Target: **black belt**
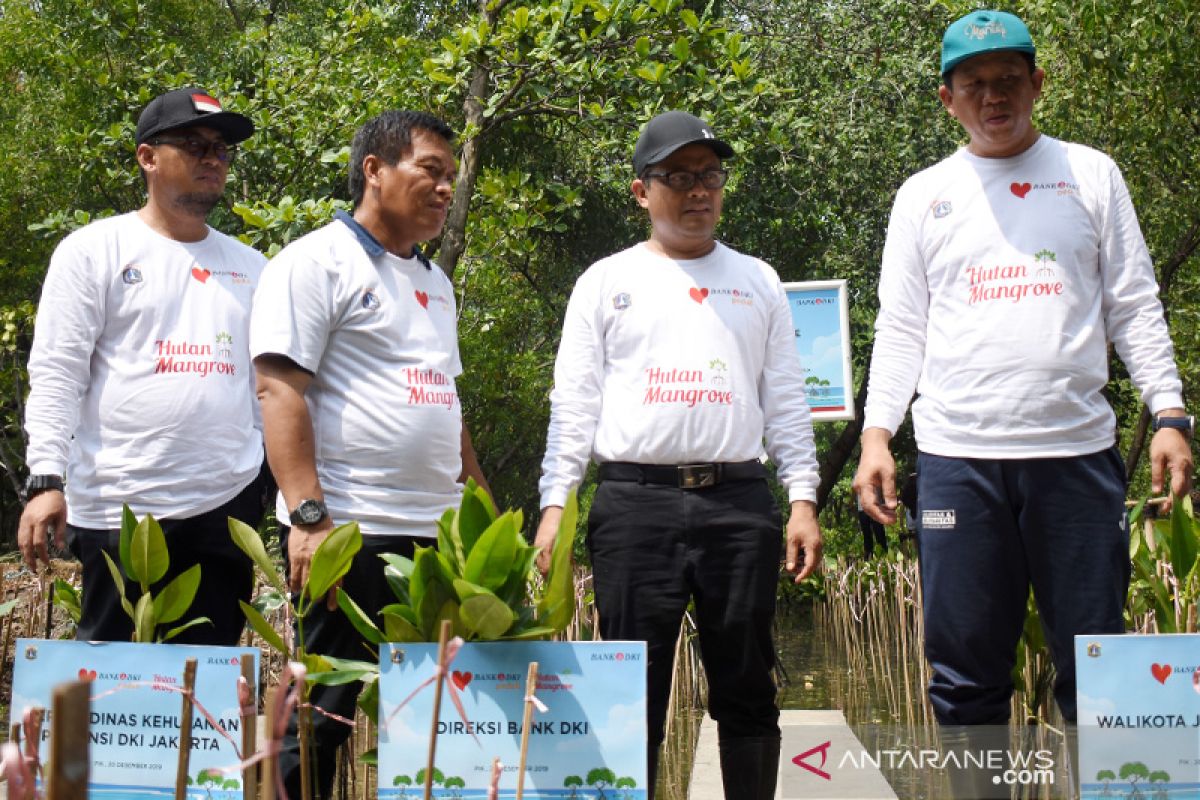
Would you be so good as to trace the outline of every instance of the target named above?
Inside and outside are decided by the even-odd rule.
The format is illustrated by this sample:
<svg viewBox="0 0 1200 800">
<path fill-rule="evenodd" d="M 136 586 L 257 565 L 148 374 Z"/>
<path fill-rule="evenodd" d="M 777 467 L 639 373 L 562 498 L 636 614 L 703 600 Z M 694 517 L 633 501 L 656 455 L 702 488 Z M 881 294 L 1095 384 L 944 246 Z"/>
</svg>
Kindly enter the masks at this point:
<svg viewBox="0 0 1200 800">
<path fill-rule="evenodd" d="M 657 465 L 626 462 L 607 462 L 599 464 L 598 473 L 600 481 L 618 481 L 671 486 L 684 489 L 696 489 L 714 486 L 723 482 L 762 479 L 766 477 L 767 472 L 763 464 L 756 460 L 740 462 L 687 464 L 683 465 Z"/>
</svg>

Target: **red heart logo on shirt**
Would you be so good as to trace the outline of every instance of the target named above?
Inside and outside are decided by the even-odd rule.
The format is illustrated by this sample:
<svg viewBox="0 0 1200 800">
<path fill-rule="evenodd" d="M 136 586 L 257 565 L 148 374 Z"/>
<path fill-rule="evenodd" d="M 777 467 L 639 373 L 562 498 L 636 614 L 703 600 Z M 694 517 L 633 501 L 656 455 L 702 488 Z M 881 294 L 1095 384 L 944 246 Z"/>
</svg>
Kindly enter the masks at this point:
<svg viewBox="0 0 1200 800">
<path fill-rule="evenodd" d="M 190 274 L 197 280 L 202 283 L 205 283 L 211 275 L 210 271 L 206 269 L 198 267 L 193 267 Z"/>
<path fill-rule="evenodd" d="M 1015 182 L 1010 185 L 1011 192 L 1018 197 L 1024 199 L 1026 195 L 1032 188 L 1032 184 L 1027 182 L 1025 183 L 1017 183 Z"/>
<path fill-rule="evenodd" d="M 709 290 L 706 288 L 696 288 L 694 287 L 689 289 L 689 295 L 696 303 L 702 303 L 709 294 Z"/>
<path fill-rule="evenodd" d="M 473 677 L 472 672 L 461 672 L 456 670 L 451 673 L 452 682 L 460 690 L 464 689 L 469 684 Z"/>
<path fill-rule="evenodd" d="M 1151 671 L 1153 676 L 1160 684 L 1164 684 L 1171 672 L 1171 666 L 1168 664 L 1160 664 L 1154 663 L 1151 667 Z"/>
<path fill-rule="evenodd" d="M 97 672 L 94 670 L 89 670 L 85 668 L 81 668 L 78 672 L 79 679 L 85 681 L 94 681 L 97 676 Z"/>
<path fill-rule="evenodd" d="M 421 306 L 427 308 L 429 298 L 427 293 L 417 290 L 415 292 L 415 296 L 417 300 Z"/>
</svg>

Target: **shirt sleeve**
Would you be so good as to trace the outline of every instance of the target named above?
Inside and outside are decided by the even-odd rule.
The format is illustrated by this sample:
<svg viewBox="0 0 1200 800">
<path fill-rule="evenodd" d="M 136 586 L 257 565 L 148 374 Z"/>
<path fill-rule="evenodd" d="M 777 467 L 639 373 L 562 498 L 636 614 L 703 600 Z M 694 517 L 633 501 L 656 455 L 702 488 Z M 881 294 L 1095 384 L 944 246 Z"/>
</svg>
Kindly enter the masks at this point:
<svg viewBox="0 0 1200 800">
<path fill-rule="evenodd" d="M 1102 307 L 1107 335 L 1126 367 L 1144 402 L 1153 414 L 1167 408 L 1183 407 L 1182 387 L 1175 363 L 1172 343 L 1158 295 L 1158 286 L 1152 264 L 1127 187 L 1117 166 L 1110 162 L 1101 217 L 1100 268 L 1102 287 Z"/>
<path fill-rule="evenodd" d="M 251 315 L 250 346 L 252 359 L 268 353 L 286 356 L 309 373 L 315 373 L 323 355 L 335 317 L 335 276 L 312 260 L 291 254 L 286 249 L 266 265 L 255 293 Z"/>
<path fill-rule="evenodd" d="M 804 387 L 803 371 L 797 355 L 794 328 L 787 298 L 782 286 L 772 272 L 775 286 L 770 312 L 764 364 L 758 387 L 764 422 L 764 432 L 767 454 L 778 467 L 778 478 L 788 491 L 789 501 L 816 501 L 816 491 L 820 481 L 810 412 Z"/>
<path fill-rule="evenodd" d="M 598 295 L 586 273 L 577 284 L 569 301 L 555 367 L 554 386 L 550 396 L 551 414 L 540 483 L 541 507 L 564 505 L 570 490 L 581 482 L 591 454 L 602 405 L 604 362 L 603 332 Z"/>
<path fill-rule="evenodd" d="M 38 308 L 28 369 L 30 388 L 25 417 L 25 425 L 29 438 L 26 460 L 31 474 L 65 475 L 70 444 L 79 422 L 82 399 L 92 380 L 90 365 L 94 349 L 104 328 L 106 289 L 97 278 L 95 264 L 78 237 L 70 237 L 62 242 L 52 256 Z"/>
<path fill-rule="evenodd" d="M 924 362 L 929 308 L 929 292 L 924 261 L 918 244 L 913 222 L 906 210 L 913 205 L 902 186 L 894 202 L 885 243 L 878 289 L 879 307 L 875 327 L 875 338 L 869 373 L 868 393 L 864 416 L 864 428 L 879 427 L 894 433 L 902 422 L 917 386 Z"/>
</svg>

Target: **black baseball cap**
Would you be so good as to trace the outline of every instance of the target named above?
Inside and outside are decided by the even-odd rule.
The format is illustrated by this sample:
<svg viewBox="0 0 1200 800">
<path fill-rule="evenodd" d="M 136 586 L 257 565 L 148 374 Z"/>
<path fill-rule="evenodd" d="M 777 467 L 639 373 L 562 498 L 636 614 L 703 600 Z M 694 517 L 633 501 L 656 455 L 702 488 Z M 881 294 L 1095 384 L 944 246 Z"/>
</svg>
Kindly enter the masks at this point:
<svg viewBox="0 0 1200 800">
<path fill-rule="evenodd" d="M 681 111 L 667 111 L 652 118 L 644 127 L 636 145 L 633 160 L 635 174 L 640 176 L 646 167 L 664 160 L 677 150 L 689 144 L 699 143 L 708 145 L 722 158 L 732 157 L 735 153 L 730 145 L 716 137 L 707 123 L 692 114 Z"/>
<path fill-rule="evenodd" d="M 140 114 L 136 130 L 136 143 L 140 145 L 152 137 L 163 132 L 197 126 L 205 126 L 218 130 L 227 144 L 236 144 L 250 137 L 255 129 L 251 120 L 244 115 L 223 110 L 221 104 L 206 91 L 197 87 L 187 87 L 170 91 L 153 99 Z"/>
</svg>

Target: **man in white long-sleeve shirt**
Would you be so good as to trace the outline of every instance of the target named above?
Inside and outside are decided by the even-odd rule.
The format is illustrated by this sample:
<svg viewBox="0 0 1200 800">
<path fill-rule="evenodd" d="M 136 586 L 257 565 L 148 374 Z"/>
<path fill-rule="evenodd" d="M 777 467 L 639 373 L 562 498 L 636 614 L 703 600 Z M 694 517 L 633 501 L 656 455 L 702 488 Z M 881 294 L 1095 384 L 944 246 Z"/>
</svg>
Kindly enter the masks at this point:
<svg viewBox="0 0 1200 800">
<path fill-rule="evenodd" d="M 779 753 L 772 633 L 782 523 L 759 458 L 764 445 L 791 500 L 786 562 L 798 582 L 816 569 L 822 544 L 814 507 L 818 478 L 811 424 L 786 296 L 774 271 L 760 260 L 737 253 L 714 239 L 727 174 L 720 161 L 734 153 L 701 119 L 675 110 L 655 117 L 645 127 L 635 148 L 632 193 L 651 218 L 650 239 L 591 265 L 577 283 L 569 303 L 556 365 L 551 418 L 541 486 L 542 518 L 537 537 L 543 570 L 569 490 L 580 483 L 590 457 L 598 462 L 600 482 L 591 507 L 588 538 L 601 633 L 605 640 L 645 640 L 648 644 L 648 757 L 651 788 L 664 729 L 676 640 L 688 601 L 694 599 L 701 652 L 709 683 L 709 712 L 719 725 L 720 751 L 727 798 L 773 798 Z"/>
<path fill-rule="evenodd" d="M 258 252 L 207 226 L 206 216 L 221 199 L 235 146 L 254 132 L 250 118 L 223 110 L 218 101 L 197 87 L 170 91 L 152 100 L 140 115 L 136 133 L 136 157 L 147 186 L 147 203 L 138 211 L 95 222 L 67 236 L 54 252 L 42 292 L 29 365 L 31 389 L 25 417 L 29 436 L 27 504 L 19 525 L 19 544 L 28 567 L 48 559 L 47 539 L 53 534 L 61 546 L 64 537 L 83 567 L 82 615 L 76 634 L 84 640 L 129 640 L 133 630 L 102 554 L 117 562 L 122 503 L 140 517 L 150 512 L 162 522 L 170 554 L 169 570 L 153 591 L 194 565 L 201 564 L 200 585 L 189 613 L 170 627 L 204 616 L 212 622 L 185 629 L 173 642 L 235 645 L 245 624 L 237 599 L 249 600 L 253 587 L 252 564 L 230 540 L 226 517 L 233 516 L 255 526 L 261 517 L 263 448 L 248 347 L 251 298 L 265 260 Z"/>
<path fill-rule="evenodd" d="M 856 490 L 870 513 L 888 524 L 895 520 L 894 466 L 888 446 L 916 390 L 913 417 L 918 447 L 918 519 L 927 657 L 932 667 L 929 695 L 938 721 L 950 725 L 1006 724 L 1009 716 L 1013 666 L 1031 584 L 1057 668 L 1054 694 L 1066 719 L 1076 719 L 1073 636 L 1124 632 L 1122 612 L 1129 578 L 1124 469 L 1116 444 L 1114 415 L 1101 393 L 1107 382 L 1107 344 L 1112 341 L 1156 420 L 1151 452 L 1153 490 L 1160 491 L 1167 470 L 1176 496 L 1189 486 L 1191 420 L 1186 415 L 1152 265 L 1121 173 L 1108 156 L 1083 146 L 1056 140 L 1036 130 L 1031 113 L 1044 81 L 1027 28 L 1012 14 L 979 10 L 951 24 L 943 39 L 941 101 L 969 135 L 968 147 L 907 180 L 896 196 L 884 252 L 879 288 L 880 303 Z"/>
</svg>

